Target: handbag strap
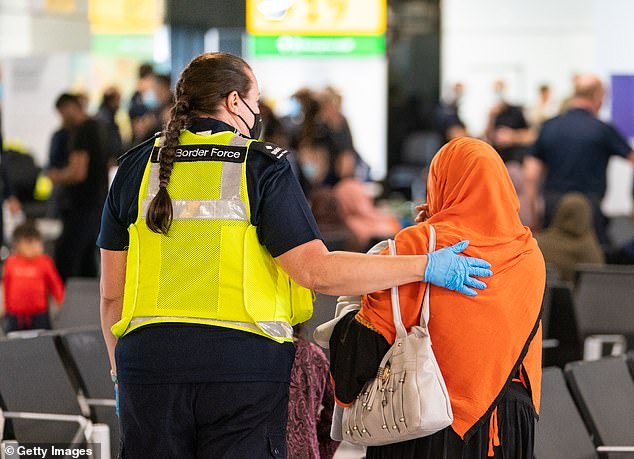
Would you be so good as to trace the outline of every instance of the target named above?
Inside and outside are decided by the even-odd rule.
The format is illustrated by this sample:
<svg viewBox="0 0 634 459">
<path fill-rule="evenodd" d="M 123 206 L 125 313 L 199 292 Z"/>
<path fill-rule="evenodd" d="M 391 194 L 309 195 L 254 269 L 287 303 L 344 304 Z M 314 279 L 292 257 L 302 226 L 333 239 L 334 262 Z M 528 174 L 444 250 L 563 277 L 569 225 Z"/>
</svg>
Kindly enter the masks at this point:
<svg viewBox="0 0 634 459">
<path fill-rule="evenodd" d="M 396 339 L 403 339 L 407 336 L 407 332 L 402 321 L 398 291 L 398 287 L 396 286 L 391 288 L 391 300 L 392 306 L 393 318 L 396 334 Z M 395 241 L 391 239 L 388 239 L 388 245 L 390 257 L 396 255 Z"/>
<path fill-rule="evenodd" d="M 427 329 L 430 313 L 429 299 L 430 289 L 430 285 L 431 284 L 427 283 L 425 289 L 423 304 L 421 310 L 421 314 L 419 323 L 422 328 Z M 428 253 L 434 252 L 436 247 L 436 235 L 435 228 L 430 224 L 430 234 L 428 246 Z"/>
<path fill-rule="evenodd" d="M 407 336 L 407 331 L 402 321 L 398 291 L 398 287 L 391 287 L 391 299 L 394 325 L 397 339 L 401 338 L 402 339 Z M 430 314 L 429 307 L 429 284 L 426 285 L 423 304 L 421 309 L 420 326 L 426 329 Z M 434 227 L 430 225 L 430 233 L 428 253 L 435 251 L 436 243 L 436 233 Z M 396 252 L 395 241 L 391 239 L 388 239 L 389 256 L 395 256 Z"/>
</svg>

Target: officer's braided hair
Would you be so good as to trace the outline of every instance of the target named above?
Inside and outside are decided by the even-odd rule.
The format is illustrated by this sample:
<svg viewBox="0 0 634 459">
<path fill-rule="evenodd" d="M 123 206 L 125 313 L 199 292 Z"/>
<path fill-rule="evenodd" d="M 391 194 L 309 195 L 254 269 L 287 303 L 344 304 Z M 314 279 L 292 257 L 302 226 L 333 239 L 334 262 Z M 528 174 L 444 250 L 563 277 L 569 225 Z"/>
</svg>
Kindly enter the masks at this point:
<svg viewBox="0 0 634 459">
<path fill-rule="evenodd" d="M 216 114 L 220 105 L 232 91 L 237 91 L 240 96 L 245 98 L 251 87 L 251 81 L 249 77 L 251 70 L 247 63 L 239 57 L 225 53 L 205 53 L 193 59 L 180 75 L 175 90 L 175 98 L 170 117 L 163 135 L 159 159 L 159 189 L 149 206 L 146 217 L 146 225 L 153 232 L 167 235 L 173 218 L 173 205 L 167 189 L 169 183 L 181 131 L 189 126 L 195 116 L 212 116 Z"/>
</svg>

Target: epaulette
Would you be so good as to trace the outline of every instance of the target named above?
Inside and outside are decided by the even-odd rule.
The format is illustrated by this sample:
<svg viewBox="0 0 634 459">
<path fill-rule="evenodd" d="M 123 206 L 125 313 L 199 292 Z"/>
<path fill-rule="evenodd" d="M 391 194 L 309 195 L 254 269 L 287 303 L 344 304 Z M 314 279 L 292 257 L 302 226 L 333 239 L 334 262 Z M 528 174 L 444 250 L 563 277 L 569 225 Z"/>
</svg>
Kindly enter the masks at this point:
<svg viewBox="0 0 634 459">
<path fill-rule="evenodd" d="M 282 160 L 289 152 L 288 150 L 278 146 L 272 143 L 261 141 L 253 141 L 249 146 L 249 150 L 254 150 L 264 154 L 268 156 L 277 161 Z"/>
<path fill-rule="evenodd" d="M 131 148 L 116 159 L 119 164 L 123 160 L 129 155 L 140 150 L 141 149 L 147 146 L 151 143 L 153 144 L 157 138 L 161 136 L 162 131 L 157 132 L 151 137 L 139 144 Z"/>
</svg>

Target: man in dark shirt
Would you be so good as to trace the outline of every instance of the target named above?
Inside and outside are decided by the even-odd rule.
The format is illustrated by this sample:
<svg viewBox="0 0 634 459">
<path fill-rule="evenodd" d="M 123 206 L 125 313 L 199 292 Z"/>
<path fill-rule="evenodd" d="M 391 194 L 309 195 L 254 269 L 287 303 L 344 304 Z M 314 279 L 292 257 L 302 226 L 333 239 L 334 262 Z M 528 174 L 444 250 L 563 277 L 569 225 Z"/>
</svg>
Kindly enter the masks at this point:
<svg viewBox="0 0 634 459">
<path fill-rule="evenodd" d="M 516 161 L 522 161 L 527 151 L 528 147 L 533 140 L 534 134 L 530 128 L 524 116 L 522 107 L 510 104 L 505 98 L 505 83 L 501 80 L 494 82 L 494 91 L 498 100 L 489 113 L 489 119 L 486 131 L 486 135 L 487 139 L 500 155 L 505 163 Z"/>
<path fill-rule="evenodd" d="M 99 230 L 101 210 L 107 191 L 107 155 L 104 150 L 104 133 L 99 123 L 89 117 L 82 107 L 77 97 L 70 94 L 64 94 L 57 99 L 56 107 L 63 120 L 63 125 L 68 126 L 68 158 L 63 158 L 64 153 L 63 148 L 52 158 L 48 174 L 53 183 L 59 186 L 60 191 L 59 212 L 64 227 L 55 249 L 55 261 L 63 281 L 70 277 L 96 277 L 97 271 L 95 244 Z"/>
<path fill-rule="evenodd" d="M 62 169 L 68 165 L 71 126 L 67 123 L 71 122 L 60 113 L 60 117 L 62 122 L 60 126 L 53 134 L 50 141 L 49 150 L 48 169 Z M 60 218 L 60 210 L 68 205 L 63 202 L 64 198 L 64 194 L 63 185 L 57 183 L 53 188 L 52 194 L 49 203 L 48 215 L 52 218 Z M 63 95 L 57 99 L 56 105 L 63 106 L 67 101 L 66 97 Z"/>
<path fill-rule="evenodd" d="M 119 91 L 116 87 L 109 87 L 104 92 L 102 102 L 98 111 L 95 117 L 103 126 L 106 136 L 106 152 L 112 164 L 116 164 L 116 160 L 124 151 L 122 138 L 119 126 L 116 120 L 116 116 L 121 104 L 121 95 Z"/>
<path fill-rule="evenodd" d="M 543 188 L 545 204 L 544 227 L 549 224 L 561 197 L 568 192 L 581 192 L 592 202 L 594 226 L 601 244 L 605 246 L 608 242 L 606 232 L 606 219 L 601 210 L 600 206 L 607 187 L 607 167 L 610 156 L 615 155 L 627 158 L 634 164 L 634 153 L 627 142 L 614 127 L 601 121 L 597 117 L 604 98 L 604 89 L 600 80 L 591 75 L 577 77 L 571 109 L 563 114 L 545 122 L 533 147 L 530 157 L 526 158 L 524 170 L 526 197 L 532 226 L 537 226 L 536 204 L 540 182 L 545 174 L 545 180 Z"/>
</svg>

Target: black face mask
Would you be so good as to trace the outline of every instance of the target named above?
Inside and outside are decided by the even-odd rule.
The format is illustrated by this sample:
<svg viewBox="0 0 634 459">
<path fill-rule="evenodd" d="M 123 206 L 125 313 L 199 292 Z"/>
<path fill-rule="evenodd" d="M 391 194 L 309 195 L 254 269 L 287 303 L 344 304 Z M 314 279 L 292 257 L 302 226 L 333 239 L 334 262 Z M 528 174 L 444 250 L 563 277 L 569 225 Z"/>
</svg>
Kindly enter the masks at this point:
<svg viewBox="0 0 634 459">
<path fill-rule="evenodd" d="M 244 100 L 240 95 L 239 97 L 247 107 L 254 117 L 254 121 L 253 126 L 249 127 L 249 126 L 241 115 L 237 115 L 242 121 L 248 129 L 250 138 L 257 140 L 259 140 L 262 133 L 263 127 L 263 120 L 260 113 L 255 113 L 250 107 Z"/>
</svg>

